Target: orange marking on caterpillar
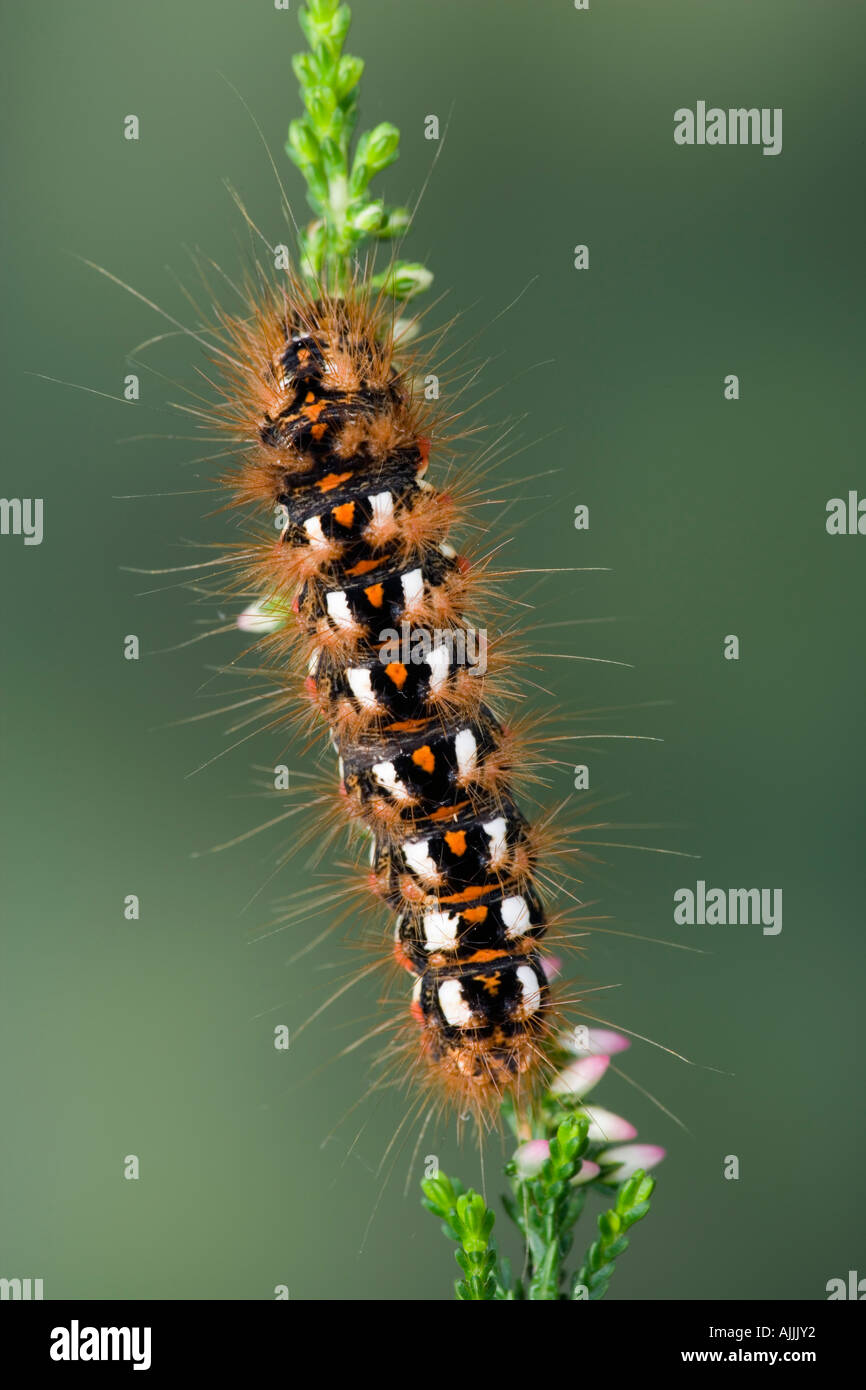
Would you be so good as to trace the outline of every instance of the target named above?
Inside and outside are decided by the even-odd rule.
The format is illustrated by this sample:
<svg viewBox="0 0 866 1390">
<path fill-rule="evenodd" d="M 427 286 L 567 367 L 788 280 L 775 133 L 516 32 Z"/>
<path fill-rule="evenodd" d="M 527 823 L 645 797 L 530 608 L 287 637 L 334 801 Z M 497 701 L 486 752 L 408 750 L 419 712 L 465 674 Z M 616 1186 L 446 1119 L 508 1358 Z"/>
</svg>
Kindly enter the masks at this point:
<svg viewBox="0 0 866 1390">
<path fill-rule="evenodd" d="M 358 562 L 355 566 L 346 570 L 346 575 L 359 577 L 380 567 L 383 562 L 379 559 L 371 559 Z"/>
<path fill-rule="evenodd" d="M 398 690 L 402 690 L 407 678 L 408 672 L 406 666 L 400 663 L 389 663 L 385 668 L 385 673 Z M 394 730 L 405 727 L 405 722 L 402 726 L 397 724 L 391 726 Z M 406 723 L 417 722 L 419 721 L 406 721 Z"/>
<path fill-rule="evenodd" d="M 435 770 L 435 757 L 428 745 L 424 745 L 412 753 L 412 761 L 424 771 L 430 774 Z"/>
<path fill-rule="evenodd" d="M 468 800 L 457 802 L 452 806 L 441 807 L 429 815 L 426 819 L 432 822 L 439 822 L 454 818 L 458 812 L 470 804 Z"/>
<path fill-rule="evenodd" d="M 355 507 L 354 501 L 350 501 L 340 505 L 333 509 L 333 515 L 338 524 L 346 528 L 351 527 L 354 521 Z"/>
<path fill-rule="evenodd" d="M 369 601 L 372 606 L 378 608 L 382 606 L 384 595 L 383 585 L 380 583 L 367 587 L 364 591 Z"/>
<path fill-rule="evenodd" d="M 444 837 L 451 852 L 457 856 L 462 856 L 466 851 L 466 835 L 465 831 L 454 831 L 452 832 L 446 832 Z"/>
<path fill-rule="evenodd" d="M 351 477 L 352 473 L 349 471 L 340 474 L 330 473 L 321 479 L 316 484 L 317 488 L 323 492 L 331 491 Z"/>
<path fill-rule="evenodd" d="M 487 917 L 489 909 L 485 904 L 474 908 L 465 909 L 462 915 L 466 920 L 472 923 L 479 923 L 485 921 Z M 477 960 L 477 957 L 472 958 Z"/>
<path fill-rule="evenodd" d="M 457 904 L 469 901 L 495 890 L 499 887 L 497 882 L 481 885 L 471 886 L 458 893 L 439 897 L 438 902 L 446 904 Z"/>
</svg>

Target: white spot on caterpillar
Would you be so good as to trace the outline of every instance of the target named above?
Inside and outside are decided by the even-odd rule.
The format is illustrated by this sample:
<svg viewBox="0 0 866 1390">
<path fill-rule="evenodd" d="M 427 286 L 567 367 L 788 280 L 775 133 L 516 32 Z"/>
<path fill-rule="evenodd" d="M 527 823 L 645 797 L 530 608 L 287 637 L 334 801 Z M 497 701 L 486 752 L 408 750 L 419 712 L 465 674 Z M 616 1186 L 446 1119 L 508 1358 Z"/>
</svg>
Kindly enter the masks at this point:
<svg viewBox="0 0 866 1390">
<path fill-rule="evenodd" d="M 477 744 L 474 736 L 470 729 L 462 729 L 456 735 L 454 744 L 459 775 L 465 776 L 475 768 Z"/>
<path fill-rule="evenodd" d="M 304 529 L 310 540 L 311 548 L 326 548 L 329 544 L 322 531 L 320 517 L 315 516 L 304 521 Z"/>
<path fill-rule="evenodd" d="M 449 651 L 445 645 L 441 645 L 434 648 L 425 659 L 431 671 L 430 682 L 430 689 L 434 692 L 439 690 L 447 681 L 450 663 Z"/>
<path fill-rule="evenodd" d="M 422 986 L 423 984 L 423 977 L 419 977 L 413 985 L 412 992 L 412 1002 L 416 1004 L 420 1002 Z"/>
<path fill-rule="evenodd" d="M 483 824 L 483 829 L 488 836 L 489 842 L 489 852 L 491 866 L 495 867 L 501 863 L 507 852 L 506 836 L 507 824 L 504 817 L 498 817 L 490 822 Z"/>
<path fill-rule="evenodd" d="M 387 521 L 393 514 L 393 498 L 391 492 L 386 491 L 367 497 L 372 509 L 372 516 L 371 520 L 373 525 L 379 525 Z"/>
<path fill-rule="evenodd" d="M 421 568 L 404 573 L 401 577 L 401 583 L 405 604 L 407 608 L 422 597 L 424 584 Z"/>
<path fill-rule="evenodd" d="M 522 998 L 522 1010 L 524 1017 L 529 1017 L 538 1010 L 540 1003 L 540 986 L 534 971 L 527 965 L 519 965 L 516 971 L 517 978 L 521 988 Z"/>
<path fill-rule="evenodd" d="M 440 984 L 438 991 L 439 1003 L 447 1023 L 454 1027 L 465 1027 L 471 1024 L 472 1018 L 472 1010 L 464 998 L 461 982 L 457 979 L 447 979 Z"/>
<path fill-rule="evenodd" d="M 354 619 L 345 592 L 339 590 L 326 593 L 326 605 L 328 613 L 338 627 L 349 628 L 354 626 Z"/>
<path fill-rule="evenodd" d="M 447 559 L 453 559 L 457 557 L 457 552 L 453 546 L 447 542 L 442 542 L 439 546 L 440 553 Z"/>
<path fill-rule="evenodd" d="M 403 855 L 408 866 L 420 877 L 435 879 L 439 876 L 435 863 L 429 854 L 428 841 L 423 840 L 417 841 L 405 841 L 402 846 Z"/>
<path fill-rule="evenodd" d="M 454 949 L 457 944 L 457 934 L 456 930 L 459 925 L 459 919 L 457 915 L 445 912 L 432 912 L 424 914 L 425 949 L 430 952 L 441 949 Z"/>
<path fill-rule="evenodd" d="M 389 790 L 397 800 L 409 800 L 411 795 L 397 776 L 394 764 L 390 761 L 374 764 L 372 770 L 379 784 Z"/>
<path fill-rule="evenodd" d="M 346 673 L 349 685 L 359 704 L 366 709 L 375 709 L 379 706 L 371 685 L 371 672 L 365 668 L 349 668 Z"/>
<path fill-rule="evenodd" d="M 317 647 L 313 651 L 310 657 L 308 665 L 308 673 L 312 678 L 317 675 L 318 668 L 321 657 L 322 649 Z"/>
<path fill-rule="evenodd" d="M 506 928 L 506 936 L 510 938 L 520 935 L 531 926 L 531 919 L 529 909 L 522 896 L 513 896 L 503 900 L 500 909 L 502 920 Z"/>
</svg>

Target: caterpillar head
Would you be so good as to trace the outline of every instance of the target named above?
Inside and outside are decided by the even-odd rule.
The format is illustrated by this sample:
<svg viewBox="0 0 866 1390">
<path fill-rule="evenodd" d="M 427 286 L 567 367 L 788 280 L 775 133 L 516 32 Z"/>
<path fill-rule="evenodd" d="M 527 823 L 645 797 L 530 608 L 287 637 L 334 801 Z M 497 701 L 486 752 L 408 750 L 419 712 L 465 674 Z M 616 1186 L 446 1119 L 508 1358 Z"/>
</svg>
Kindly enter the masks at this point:
<svg viewBox="0 0 866 1390">
<path fill-rule="evenodd" d="M 287 389 L 295 382 L 321 376 L 325 365 L 325 355 L 322 344 L 312 333 L 303 332 L 292 336 L 278 357 L 277 370 L 276 374 L 282 386 Z"/>
</svg>

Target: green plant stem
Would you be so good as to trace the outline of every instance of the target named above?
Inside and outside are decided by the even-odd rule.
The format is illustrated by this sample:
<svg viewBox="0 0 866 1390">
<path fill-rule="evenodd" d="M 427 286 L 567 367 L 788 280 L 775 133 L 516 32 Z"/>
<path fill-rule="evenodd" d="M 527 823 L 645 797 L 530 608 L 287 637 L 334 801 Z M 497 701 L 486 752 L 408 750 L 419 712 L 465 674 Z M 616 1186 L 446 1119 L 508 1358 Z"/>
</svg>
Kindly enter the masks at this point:
<svg viewBox="0 0 866 1390">
<path fill-rule="evenodd" d="M 400 235 L 409 225 L 410 216 L 407 208 L 389 205 L 369 193 L 370 180 L 397 159 L 400 135 L 395 125 L 385 121 L 361 135 L 352 149 L 358 113 L 358 89 L 364 66 L 362 60 L 342 51 L 351 20 L 350 8 L 336 0 L 307 0 L 298 17 L 310 51 L 293 55 L 293 66 L 305 108 L 304 116 L 291 122 L 285 149 L 305 177 L 307 199 L 317 217 L 301 234 L 301 269 L 306 276 L 333 294 L 343 295 L 356 277 L 355 263 L 360 249 L 366 241 L 385 241 Z M 369 283 L 398 299 L 406 299 L 428 287 L 433 277 L 422 264 L 396 261 Z"/>
<path fill-rule="evenodd" d="M 444 1233 L 461 1245 L 454 1257 L 466 1276 L 455 1283 L 455 1296 L 462 1301 L 491 1301 L 506 1297 L 503 1278 L 499 1269 L 495 1246 L 491 1238 L 495 1220 L 495 1214 L 488 1209 L 482 1197 L 471 1189 L 467 1191 L 457 1182 L 453 1182 L 443 1174 L 422 1181 L 425 1206 L 442 1220 Z"/>
<path fill-rule="evenodd" d="M 614 1270 L 614 1262 L 630 1244 L 625 1232 L 647 1214 L 656 1181 L 639 1170 L 620 1187 L 613 1207 L 598 1216 L 600 1236 L 590 1247 L 574 1281 L 573 1297 L 580 1297 L 582 1289 L 586 1289 L 590 1300 L 600 1299 L 606 1292 Z"/>
</svg>

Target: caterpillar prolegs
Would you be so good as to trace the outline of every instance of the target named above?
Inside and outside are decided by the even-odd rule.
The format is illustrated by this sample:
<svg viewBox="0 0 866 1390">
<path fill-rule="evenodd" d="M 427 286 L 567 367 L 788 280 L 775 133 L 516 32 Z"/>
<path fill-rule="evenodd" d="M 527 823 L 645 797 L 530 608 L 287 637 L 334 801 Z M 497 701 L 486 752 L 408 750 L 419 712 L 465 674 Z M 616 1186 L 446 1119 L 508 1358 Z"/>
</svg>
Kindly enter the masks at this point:
<svg viewBox="0 0 866 1390">
<path fill-rule="evenodd" d="M 456 553 L 448 538 L 459 510 L 452 492 L 437 492 L 424 476 L 439 436 L 437 419 L 415 384 L 417 365 L 395 347 L 392 312 L 360 287 L 340 296 L 307 293 L 295 282 L 260 294 L 250 320 L 222 319 L 235 364 L 228 398 L 218 412 L 223 425 L 249 446 L 239 472 L 225 480 L 236 501 L 279 509 L 280 539 L 244 550 L 244 585 L 293 610 L 294 621 L 269 642 L 270 662 L 326 722 L 337 758 L 344 814 L 370 838 L 370 886 L 395 914 L 394 952 L 412 978 L 411 1010 L 419 1028 L 422 1059 L 460 1103 L 487 1115 L 505 1095 L 530 1094 L 542 1077 L 553 1008 L 541 948 L 546 916 L 537 882 L 538 839 L 514 797 L 515 743 L 491 706 L 491 684 L 483 662 L 466 660 L 475 647 L 466 614 L 484 584 L 483 574 Z"/>
</svg>

